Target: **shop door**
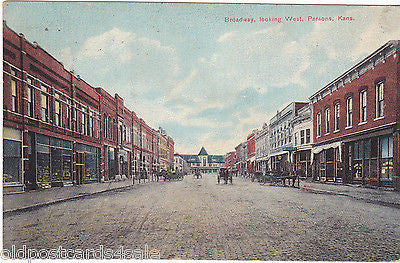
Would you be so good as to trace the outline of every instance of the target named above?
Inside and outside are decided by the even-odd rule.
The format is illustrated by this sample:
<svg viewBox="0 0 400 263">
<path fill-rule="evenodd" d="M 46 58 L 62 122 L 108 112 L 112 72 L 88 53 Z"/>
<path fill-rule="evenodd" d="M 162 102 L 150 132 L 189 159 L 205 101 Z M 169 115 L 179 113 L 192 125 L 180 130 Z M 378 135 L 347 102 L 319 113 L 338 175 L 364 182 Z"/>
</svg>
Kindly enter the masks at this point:
<svg viewBox="0 0 400 263">
<path fill-rule="evenodd" d="M 76 175 L 76 183 L 78 184 L 82 184 L 84 180 L 85 171 L 85 167 L 84 163 L 85 157 L 83 152 L 77 152 L 76 159 L 76 170 L 77 168 Z"/>
</svg>

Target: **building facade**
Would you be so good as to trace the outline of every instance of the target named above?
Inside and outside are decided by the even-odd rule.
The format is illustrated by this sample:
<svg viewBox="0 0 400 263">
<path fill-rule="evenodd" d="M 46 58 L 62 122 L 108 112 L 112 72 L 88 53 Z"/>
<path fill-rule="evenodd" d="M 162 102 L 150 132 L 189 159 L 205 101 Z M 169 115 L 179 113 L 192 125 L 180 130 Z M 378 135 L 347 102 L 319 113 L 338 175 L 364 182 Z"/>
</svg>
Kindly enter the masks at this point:
<svg viewBox="0 0 400 263">
<path fill-rule="evenodd" d="M 225 159 L 223 155 L 209 155 L 203 146 L 198 154 L 196 155 L 185 154 L 181 154 L 182 157 L 188 165 L 190 170 L 190 172 L 195 173 L 194 172 L 198 171 L 202 173 L 216 173 L 222 168 L 225 166 Z"/>
<path fill-rule="evenodd" d="M 255 169 L 257 172 L 261 172 L 264 174 L 269 169 L 268 165 L 269 155 L 269 147 L 270 149 L 269 138 L 270 134 L 269 133 L 269 128 L 268 124 L 264 123 L 260 131 L 256 134 L 255 139 L 255 157 L 256 165 Z"/>
<path fill-rule="evenodd" d="M 241 143 L 237 146 L 235 148 L 236 155 L 235 160 L 236 169 L 238 174 L 238 176 L 245 176 L 247 173 L 247 141 Z"/>
<path fill-rule="evenodd" d="M 272 170 L 289 171 L 293 170 L 294 157 L 293 159 L 293 120 L 297 115 L 297 111 L 308 103 L 304 102 L 292 102 L 282 110 L 277 112 L 277 113 L 270 121 L 269 128 L 270 126 L 270 169 Z"/>
<path fill-rule="evenodd" d="M 313 156 L 315 179 L 326 181 L 340 181 L 366 184 L 371 185 L 398 185 L 400 171 L 399 162 L 399 122 L 400 118 L 399 55 L 399 41 L 390 41 L 310 97 L 313 108 L 313 117 L 314 139 Z"/>
<path fill-rule="evenodd" d="M 312 176 L 311 161 L 311 152 L 313 141 L 312 111 L 310 105 L 308 104 L 301 108 L 297 111 L 297 115 L 294 117 L 292 122 L 294 138 L 294 149 L 295 147 L 294 156 L 295 170 L 297 175 L 303 178 L 310 177 Z"/>
<path fill-rule="evenodd" d="M 65 69 L 62 64 L 49 54 L 36 43 L 28 42 L 23 35 L 15 33 L 3 23 L 3 154 L 3 184 L 5 192 L 16 192 L 31 188 L 60 186 L 113 180 L 117 177 L 126 178 L 136 175 L 142 167 L 151 172 L 156 169 L 159 149 L 157 133 L 132 111 L 125 107 L 123 99 L 117 94 L 112 96 L 100 87 L 93 87 L 73 72 Z M 170 148 L 173 152 L 173 139 L 168 138 Z"/>
<path fill-rule="evenodd" d="M 229 170 L 231 171 L 236 170 L 235 163 L 235 157 L 236 153 L 233 151 L 228 153 L 225 156 L 225 167 Z"/>
</svg>

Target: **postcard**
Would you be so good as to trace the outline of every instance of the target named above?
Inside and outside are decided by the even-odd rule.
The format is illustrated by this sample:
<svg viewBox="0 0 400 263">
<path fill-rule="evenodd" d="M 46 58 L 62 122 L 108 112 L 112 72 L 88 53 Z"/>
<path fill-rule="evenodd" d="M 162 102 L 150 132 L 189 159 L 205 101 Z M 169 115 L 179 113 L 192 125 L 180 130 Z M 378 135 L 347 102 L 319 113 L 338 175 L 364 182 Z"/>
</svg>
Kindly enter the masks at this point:
<svg viewBox="0 0 400 263">
<path fill-rule="evenodd" d="M 1 248 L 1 259 L 44 260 L 52 259 L 199 260 L 324 261 L 395 261 L 400 259 L 400 29 L 400 6 L 275 4 L 261 3 L 71 2 L 10 1 L 3 4 L 3 150 L 2 165 L 3 242 Z"/>
</svg>

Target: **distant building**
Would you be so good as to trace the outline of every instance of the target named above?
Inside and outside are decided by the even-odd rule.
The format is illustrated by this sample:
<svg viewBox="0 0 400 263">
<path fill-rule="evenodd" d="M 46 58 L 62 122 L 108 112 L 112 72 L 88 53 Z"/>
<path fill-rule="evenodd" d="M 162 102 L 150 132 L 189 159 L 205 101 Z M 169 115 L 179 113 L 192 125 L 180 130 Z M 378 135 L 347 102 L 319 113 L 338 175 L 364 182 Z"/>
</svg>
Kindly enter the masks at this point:
<svg viewBox="0 0 400 263">
<path fill-rule="evenodd" d="M 268 169 L 269 149 L 270 148 L 269 141 L 269 128 L 268 124 L 264 123 L 261 130 L 256 134 L 255 139 L 255 157 L 256 165 L 255 170 L 258 171 L 265 173 Z"/>
<path fill-rule="evenodd" d="M 294 118 L 292 122 L 294 137 L 294 146 L 296 150 L 294 153 L 294 159 L 296 174 L 302 177 L 311 177 L 312 172 L 311 165 L 311 151 L 313 140 L 312 117 L 312 111 L 310 105 L 306 105 L 298 110 L 297 114 Z"/>
<path fill-rule="evenodd" d="M 292 150 L 293 146 L 293 130 L 292 121 L 296 116 L 299 109 L 308 104 L 309 103 L 303 102 L 292 102 L 281 111 L 278 111 L 276 115 L 270 120 L 270 166 L 272 170 L 277 170 L 290 171 L 293 163 L 293 151 L 287 151 Z"/>
<path fill-rule="evenodd" d="M 247 142 L 248 141 L 240 143 L 238 146 L 235 147 L 236 155 L 235 162 L 236 168 L 238 172 L 238 175 L 243 176 L 247 173 Z"/>
<path fill-rule="evenodd" d="M 176 153 L 175 155 L 174 153 L 174 162 L 173 171 L 178 172 L 184 172 L 185 167 L 185 163 L 186 163 L 182 156 L 181 155 Z"/>
<path fill-rule="evenodd" d="M 225 159 L 223 155 L 209 155 L 205 149 L 206 148 L 202 147 L 198 155 L 182 154 L 181 155 L 188 165 L 191 173 L 192 172 L 199 171 L 203 173 L 214 173 L 219 171 L 219 169 L 225 166 Z"/>
</svg>

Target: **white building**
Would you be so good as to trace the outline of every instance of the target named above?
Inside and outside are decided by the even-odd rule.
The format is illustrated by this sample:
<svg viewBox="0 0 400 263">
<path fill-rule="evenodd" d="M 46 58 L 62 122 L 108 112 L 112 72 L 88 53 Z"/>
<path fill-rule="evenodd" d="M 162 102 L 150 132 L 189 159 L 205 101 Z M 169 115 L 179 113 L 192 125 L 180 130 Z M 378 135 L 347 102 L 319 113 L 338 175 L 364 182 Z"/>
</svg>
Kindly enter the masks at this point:
<svg viewBox="0 0 400 263">
<path fill-rule="evenodd" d="M 225 159 L 223 155 L 209 155 L 205 149 L 206 148 L 202 147 L 198 155 L 194 155 L 182 154 L 180 155 L 188 165 L 191 172 L 199 171 L 202 173 L 214 173 L 218 172 L 221 168 L 225 167 Z"/>
<path fill-rule="evenodd" d="M 262 172 L 264 174 L 268 169 L 269 150 L 270 146 L 269 141 L 269 128 L 268 124 L 264 123 L 261 130 L 256 134 L 255 139 L 255 155 L 256 167 L 256 171 Z"/>
<path fill-rule="evenodd" d="M 296 150 L 294 153 L 294 158 L 296 173 L 301 177 L 311 177 L 312 170 L 311 167 L 311 150 L 313 142 L 313 131 L 312 124 L 313 126 L 312 117 L 312 110 L 310 105 L 306 105 L 298 110 L 296 115 L 292 121 L 294 137 L 294 147 Z"/>
</svg>

